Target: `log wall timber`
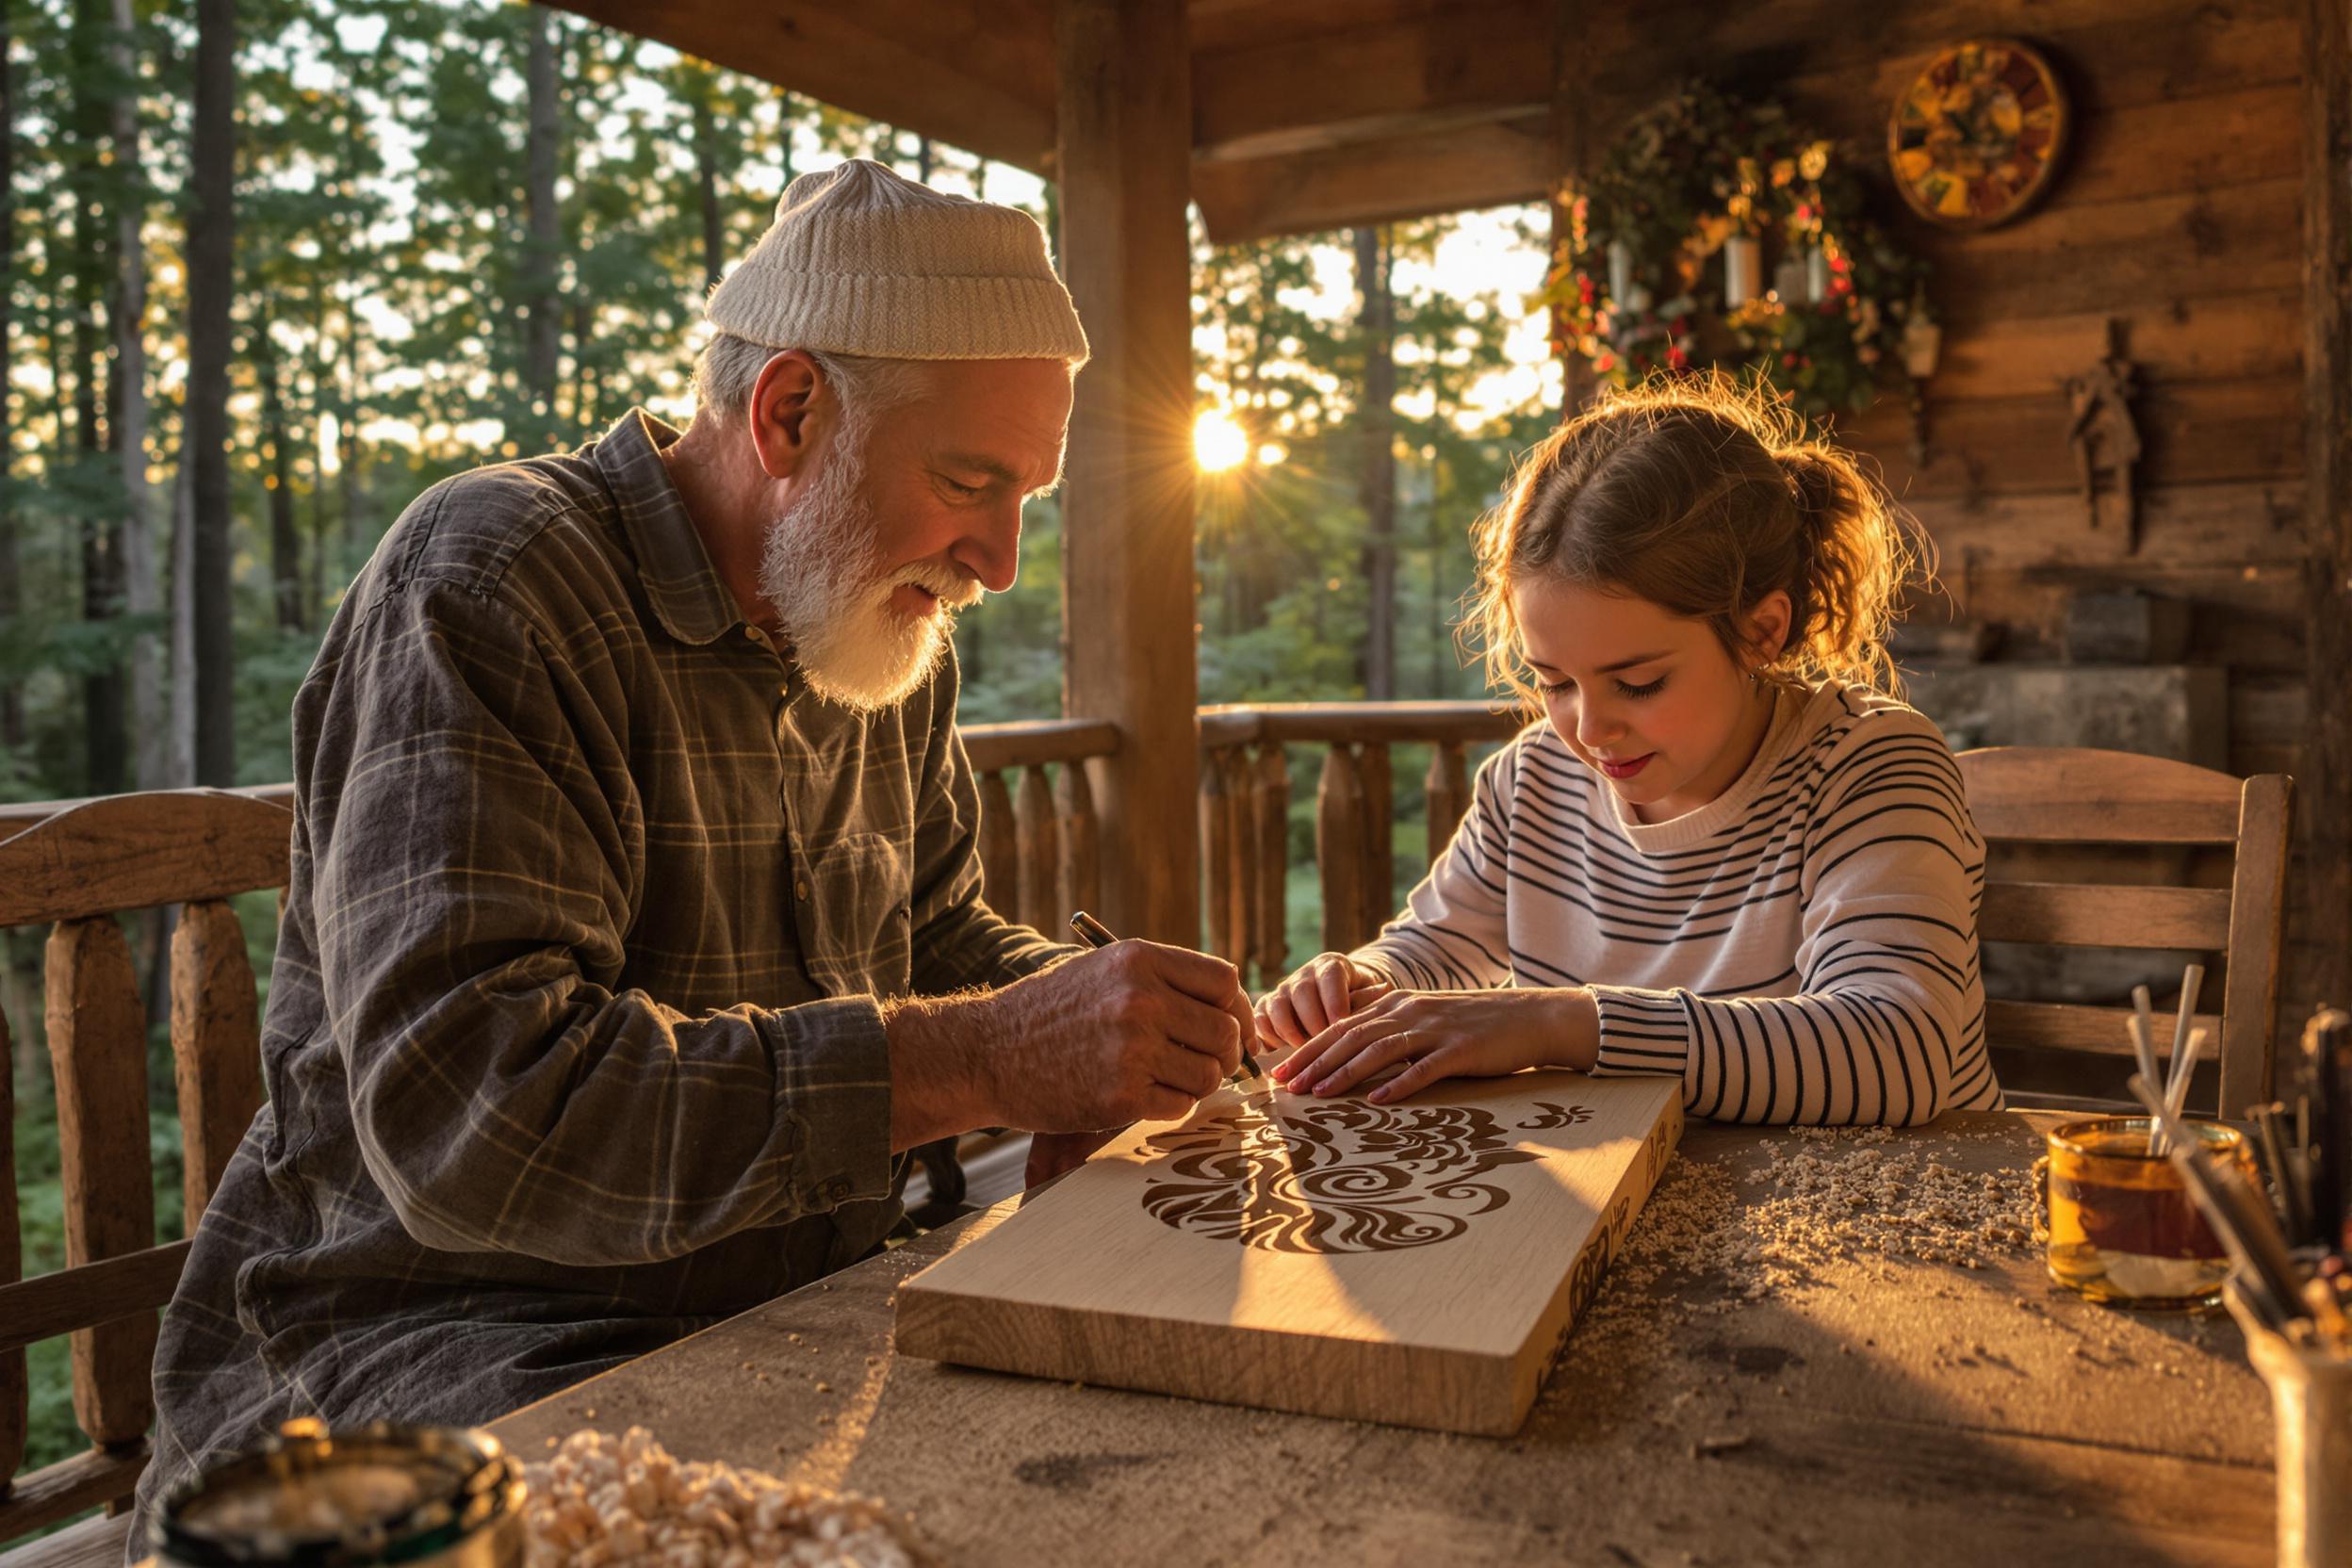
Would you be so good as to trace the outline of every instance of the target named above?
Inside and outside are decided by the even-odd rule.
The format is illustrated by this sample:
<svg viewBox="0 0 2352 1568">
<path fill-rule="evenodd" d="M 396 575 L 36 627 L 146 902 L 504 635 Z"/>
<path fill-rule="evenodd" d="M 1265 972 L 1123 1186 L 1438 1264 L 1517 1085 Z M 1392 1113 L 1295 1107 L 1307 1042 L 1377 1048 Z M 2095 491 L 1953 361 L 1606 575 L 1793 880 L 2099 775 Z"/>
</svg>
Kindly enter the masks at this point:
<svg viewBox="0 0 2352 1568">
<path fill-rule="evenodd" d="M 2344 676 L 2352 667 L 2352 391 L 2344 384 L 2352 364 L 2352 7 L 2344 0 L 2305 0 L 2300 57 L 2307 64 L 2302 116 L 2305 170 L 2304 417 L 2309 530 L 2312 547 L 2309 589 L 2311 691 L 2322 694 L 2309 745 L 2308 835 L 2301 890 L 2308 902 L 2304 931 L 2325 933 L 2333 939 L 2308 944 L 2310 994 L 2339 1004 L 2352 991 L 2352 957 L 2345 953 L 2342 923 L 2352 898 L 2352 714 L 2344 703 Z"/>
<path fill-rule="evenodd" d="M 1120 934 L 1189 943 L 1199 940 L 1195 623 L 1189 252 L 1186 213 L 1190 140 L 1189 54 L 1183 0 L 1056 0 L 1063 267 L 1095 352 L 1078 380 L 1068 449 L 1065 535 L 1065 712 L 1119 726 L 1119 752 L 1094 766 L 1103 837 L 1102 919 Z"/>
</svg>

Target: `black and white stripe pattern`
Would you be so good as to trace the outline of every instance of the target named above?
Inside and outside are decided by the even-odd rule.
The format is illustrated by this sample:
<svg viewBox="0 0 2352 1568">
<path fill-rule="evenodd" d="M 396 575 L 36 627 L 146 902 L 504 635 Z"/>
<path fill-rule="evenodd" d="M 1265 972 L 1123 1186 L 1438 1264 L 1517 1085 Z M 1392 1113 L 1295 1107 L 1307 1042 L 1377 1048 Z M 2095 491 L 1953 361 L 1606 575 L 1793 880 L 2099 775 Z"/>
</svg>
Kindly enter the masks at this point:
<svg viewBox="0 0 2352 1568">
<path fill-rule="evenodd" d="M 1925 1123 L 1946 1109 L 1998 1107 L 2001 1099 L 1985 1046 L 1977 932 L 1985 862 L 1956 764 L 1935 726 L 1905 704 L 1854 687 L 1783 693 L 1772 730 L 1746 775 L 1712 805 L 1667 824 L 1641 825 L 1546 725 L 1532 726 L 1480 769 L 1472 804 L 1454 841 L 1400 915 L 1356 956 L 1416 989 L 1592 986 L 1603 1030 L 1596 1073 L 1679 1073 L 1692 1115 L 1755 1123 Z"/>
</svg>

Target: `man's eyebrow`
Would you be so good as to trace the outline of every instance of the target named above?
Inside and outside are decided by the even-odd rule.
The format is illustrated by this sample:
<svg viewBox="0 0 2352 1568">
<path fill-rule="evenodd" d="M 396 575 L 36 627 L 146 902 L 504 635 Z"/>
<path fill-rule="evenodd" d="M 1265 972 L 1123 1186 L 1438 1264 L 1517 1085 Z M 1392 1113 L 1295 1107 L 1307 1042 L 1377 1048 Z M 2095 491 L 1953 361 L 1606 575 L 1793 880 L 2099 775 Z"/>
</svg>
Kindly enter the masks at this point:
<svg viewBox="0 0 2352 1568">
<path fill-rule="evenodd" d="M 954 467 L 982 474 L 1001 483 L 1014 485 L 1021 484 L 1021 476 L 999 460 L 983 454 L 961 452 L 949 452 L 941 455 L 939 461 Z M 1059 487 L 1063 481 L 1063 467 L 1058 453 L 1056 466 L 1052 481 L 1029 494 L 1037 496 L 1045 495 Z"/>
</svg>

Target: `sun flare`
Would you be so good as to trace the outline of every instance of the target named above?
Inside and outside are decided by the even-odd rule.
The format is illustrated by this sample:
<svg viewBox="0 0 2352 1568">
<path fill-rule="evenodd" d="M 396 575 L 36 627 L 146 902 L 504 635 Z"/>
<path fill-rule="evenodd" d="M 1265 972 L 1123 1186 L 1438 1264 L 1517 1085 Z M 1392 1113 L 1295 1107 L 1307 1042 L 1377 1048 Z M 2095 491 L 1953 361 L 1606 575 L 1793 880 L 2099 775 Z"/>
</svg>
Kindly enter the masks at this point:
<svg viewBox="0 0 2352 1568">
<path fill-rule="evenodd" d="M 1251 446 L 1249 434 L 1226 414 L 1216 410 L 1205 410 L 1196 418 L 1193 435 L 1197 465 L 1202 471 L 1212 473 L 1229 470 L 1247 461 L 1250 457 Z"/>
</svg>

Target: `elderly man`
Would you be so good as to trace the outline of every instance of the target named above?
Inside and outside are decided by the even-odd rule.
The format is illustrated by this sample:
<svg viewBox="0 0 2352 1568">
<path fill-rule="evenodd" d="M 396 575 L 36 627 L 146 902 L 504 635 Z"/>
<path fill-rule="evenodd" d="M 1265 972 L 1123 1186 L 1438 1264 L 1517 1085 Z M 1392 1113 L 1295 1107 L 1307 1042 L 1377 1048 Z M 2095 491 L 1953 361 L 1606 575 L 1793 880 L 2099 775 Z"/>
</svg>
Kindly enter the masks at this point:
<svg viewBox="0 0 2352 1568">
<path fill-rule="evenodd" d="M 141 1507 L 204 1462 L 294 1416 L 482 1421 L 866 1256 L 898 1219 L 893 1167 L 909 1147 L 987 1124 L 1064 1135 L 1184 1111 L 1235 1068 L 1250 1014 L 1230 965 L 1138 941 L 1082 955 L 994 914 L 981 896 L 975 792 L 956 730 L 952 612 L 1014 582 L 1022 502 L 1055 484 L 1084 335 L 1033 220 L 854 163 L 793 182 L 759 246 L 711 295 L 694 421 L 682 435 L 634 410 L 579 452 L 482 468 L 433 487 L 405 512 L 353 585 L 296 701 L 294 864 L 262 1043 L 270 1099 L 235 1157 L 202 1225 L 156 1358 L 159 1436 Z"/>
</svg>

